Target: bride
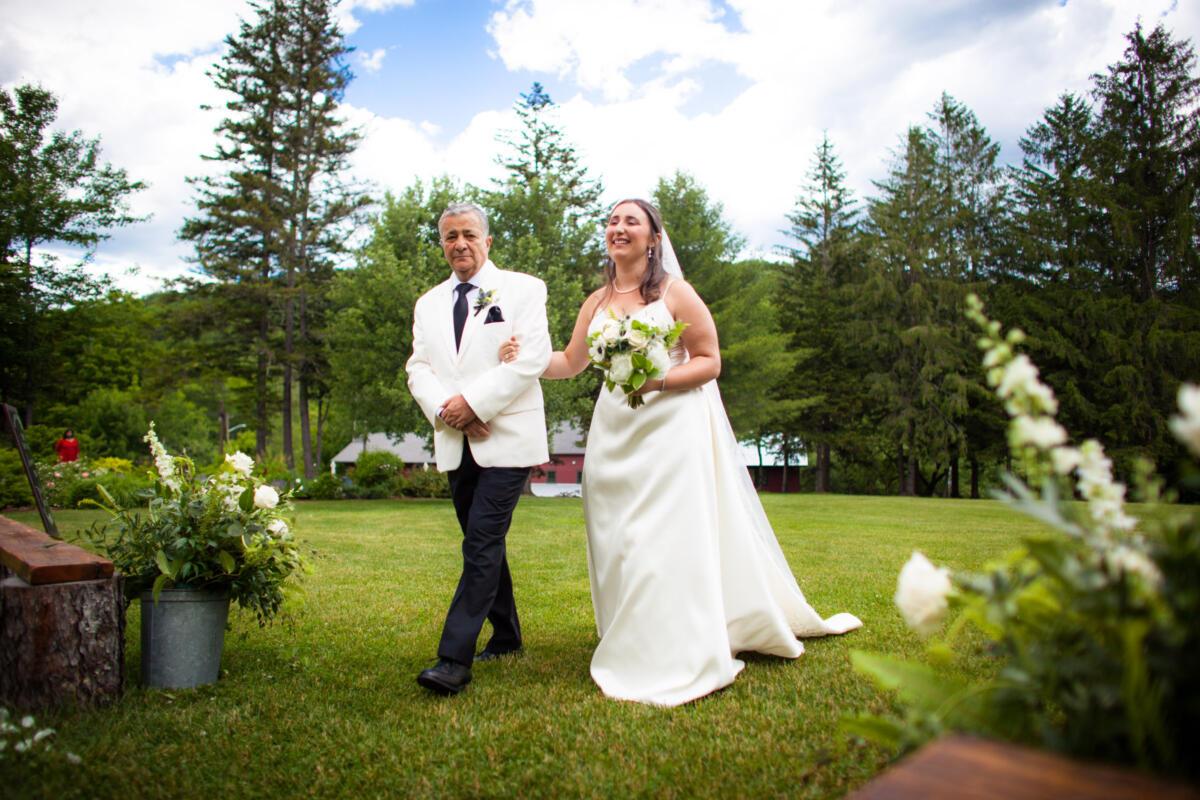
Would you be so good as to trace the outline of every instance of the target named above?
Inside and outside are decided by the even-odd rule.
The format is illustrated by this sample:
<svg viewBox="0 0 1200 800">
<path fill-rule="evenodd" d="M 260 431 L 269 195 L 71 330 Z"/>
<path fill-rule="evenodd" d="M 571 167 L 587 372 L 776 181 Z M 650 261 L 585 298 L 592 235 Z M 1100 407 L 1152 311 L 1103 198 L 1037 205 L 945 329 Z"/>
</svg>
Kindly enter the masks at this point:
<svg viewBox="0 0 1200 800">
<path fill-rule="evenodd" d="M 798 637 L 844 633 L 862 625 L 854 615 L 838 614 L 825 621 L 807 603 L 783 555 L 750 480 L 715 384 L 721 368 L 717 334 L 709 309 L 683 277 L 656 208 L 642 199 L 620 201 L 612 210 L 606 226 L 607 282 L 584 301 L 567 348 L 554 354 L 542 378 L 561 379 L 575 376 L 589 366 L 587 338 L 612 313 L 666 328 L 679 319 L 688 325 L 671 355 L 671 367 L 662 379 L 648 381 L 642 389 L 644 405 L 631 409 L 620 389 L 600 391 L 588 435 L 583 490 L 592 598 L 600 641 L 591 663 L 591 676 L 608 697 L 665 706 L 680 705 L 731 684 L 745 664 L 734 656 L 746 650 L 794 659 L 804 652 Z M 515 357 L 520 345 L 513 339 L 500 350 L 504 361 Z"/>
</svg>

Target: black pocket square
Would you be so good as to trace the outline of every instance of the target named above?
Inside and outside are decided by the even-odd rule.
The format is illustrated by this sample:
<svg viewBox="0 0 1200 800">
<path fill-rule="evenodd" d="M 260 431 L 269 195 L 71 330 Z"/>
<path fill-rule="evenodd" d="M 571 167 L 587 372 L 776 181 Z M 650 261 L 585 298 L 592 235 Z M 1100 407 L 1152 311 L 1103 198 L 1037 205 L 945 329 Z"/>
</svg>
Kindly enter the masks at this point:
<svg viewBox="0 0 1200 800">
<path fill-rule="evenodd" d="M 485 321 L 485 324 L 500 322 L 503 322 L 504 320 L 501 310 L 498 306 L 493 306 L 489 308 Z"/>
</svg>

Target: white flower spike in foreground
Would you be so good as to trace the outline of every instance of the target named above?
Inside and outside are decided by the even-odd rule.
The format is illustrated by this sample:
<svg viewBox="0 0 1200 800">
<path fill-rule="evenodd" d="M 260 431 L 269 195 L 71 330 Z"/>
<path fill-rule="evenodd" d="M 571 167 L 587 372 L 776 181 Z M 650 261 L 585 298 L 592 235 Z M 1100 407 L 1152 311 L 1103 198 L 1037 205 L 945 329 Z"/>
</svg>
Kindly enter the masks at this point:
<svg viewBox="0 0 1200 800">
<path fill-rule="evenodd" d="M 1189 384 L 1182 384 L 1178 390 L 1177 401 L 1181 415 L 1173 417 L 1170 421 L 1171 430 L 1180 441 L 1186 445 L 1193 455 L 1200 457 L 1200 386 Z"/>
</svg>

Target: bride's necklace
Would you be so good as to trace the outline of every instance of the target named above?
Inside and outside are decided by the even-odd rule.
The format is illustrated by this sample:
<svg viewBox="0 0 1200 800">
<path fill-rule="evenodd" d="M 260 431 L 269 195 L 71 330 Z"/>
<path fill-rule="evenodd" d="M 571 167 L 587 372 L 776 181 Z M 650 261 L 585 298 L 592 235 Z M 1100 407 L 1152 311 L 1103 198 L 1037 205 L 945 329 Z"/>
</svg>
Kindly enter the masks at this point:
<svg viewBox="0 0 1200 800">
<path fill-rule="evenodd" d="M 618 294 L 627 294 L 639 290 L 641 287 L 641 282 L 640 280 L 632 287 L 628 289 L 622 289 L 618 288 L 615 274 L 611 285 L 614 292 Z"/>
</svg>

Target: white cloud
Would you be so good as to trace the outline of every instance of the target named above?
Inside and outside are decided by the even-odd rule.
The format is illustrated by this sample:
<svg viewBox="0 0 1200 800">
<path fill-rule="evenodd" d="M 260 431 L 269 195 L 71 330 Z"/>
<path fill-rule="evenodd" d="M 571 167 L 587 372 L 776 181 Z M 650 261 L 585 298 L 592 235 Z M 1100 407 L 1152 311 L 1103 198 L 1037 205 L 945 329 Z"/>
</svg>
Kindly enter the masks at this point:
<svg viewBox="0 0 1200 800">
<path fill-rule="evenodd" d="M 368 73 L 377 73 L 382 69 L 384 59 L 387 53 L 386 48 L 378 48 L 369 52 L 362 52 L 358 54 L 359 61 L 363 70 Z"/>
<path fill-rule="evenodd" d="M 1016 140 L 1064 90 L 1087 91 L 1090 74 L 1119 59 L 1138 15 L 1149 28 L 1163 16 L 1176 37 L 1200 37 L 1200 3 L 1172 5 L 1172 0 L 1030 0 L 959 0 L 954 3 L 727 0 L 728 11 L 712 0 L 511 0 L 489 18 L 498 71 L 533 71 L 560 104 L 559 119 L 593 175 L 603 178 L 609 199 L 649 193 L 657 179 L 679 168 L 698 177 L 755 250 L 776 245 L 822 132 L 828 129 L 860 199 L 884 173 L 891 151 L 908 125 L 921 123 L 944 89 L 971 108 L 1014 160 Z M 100 248 L 95 267 L 119 273 L 136 263 L 141 277 L 121 280 L 139 290 L 185 270 L 188 248 L 174 240 L 181 221 L 193 208 L 187 178 L 215 168 L 199 156 L 211 152 L 222 101 L 206 72 L 220 56 L 223 40 L 251 10 L 245 0 L 209 0 L 203 3 L 132 0 L 100 4 L 78 0 L 7 3 L 0 25 L 0 86 L 37 81 L 61 98 L 58 126 L 103 137 L 104 157 L 152 185 L 133 201 L 136 214 L 153 213 L 153 221 L 120 230 Z M 409 119 L 387 117 L 369 108 L 345 108 L 348 120 L 363 127 L 365 138 L 351 165 L 356 175 L 392 191 L 443 173 L 483 186 L 498 174 L 496 134 L 517 124 L 506 98 L 493 109 L 481 108 L 462 130 L 446 129 L 435 108 Z M 360 0 L 339 5 L 339 19 L 346 32 L 373 21 L 373 14 L 413 0 Z M 714 65 L 735 74 L 742 88 L 718 105 L 705 84 Z M 383 66 L 383 50 L 373 50 L 361 65 Z M 494 76 L 446 75 L 446 80 L 489 80 Z"/>
<path fill-rule="evenodd" d="M 827 0 L 787 4 L 772 0 L 728 0 L 737 20 L 705 0 L 617 0 L 607 3 L 512 0 L 490 22 L 498 56 L 509 69 L 541 70 L 575 82 L 587 92 L 563 104 L 564 123 L 594 171 L 602 175 L 613 197 L 649 192 L 657 178 L 679 168 L 695 175 L 749 239 L 751 248 L 781 242 L 779 232 L 803 182 L 823 130 L 828 130 L 859 198 L 873 192 L 871 181 L 882 177 L 900 136 L 909 125 L 920 124 L 944 90 L 974 110 L 993 137 L 1006 145 L 1004 159 L 1017 159 L 1016 140 L 1063 91 L 1087 92 L 1090 74 L 1121 57 L 1125 35 L 1140 17 L 1149 28 L 1162 16 L 1176 37 L 1197 38 L 1200 16 L 1194 6 L 1178 11 L 1170 0 L 1074 0 L 1063 5 L 1053 0 L 1026 0 L 1002 4 L 981 0 L 944 4 L 880 0 L 851 4 Z M 749 86 L 723 108 L 689 115 L 682 110 L 700 78 L 690 71 L 705 63 L 730 64 Z M 630 78 L 648 69 L 658 76 L 637 87 Z"/>
</svg>

